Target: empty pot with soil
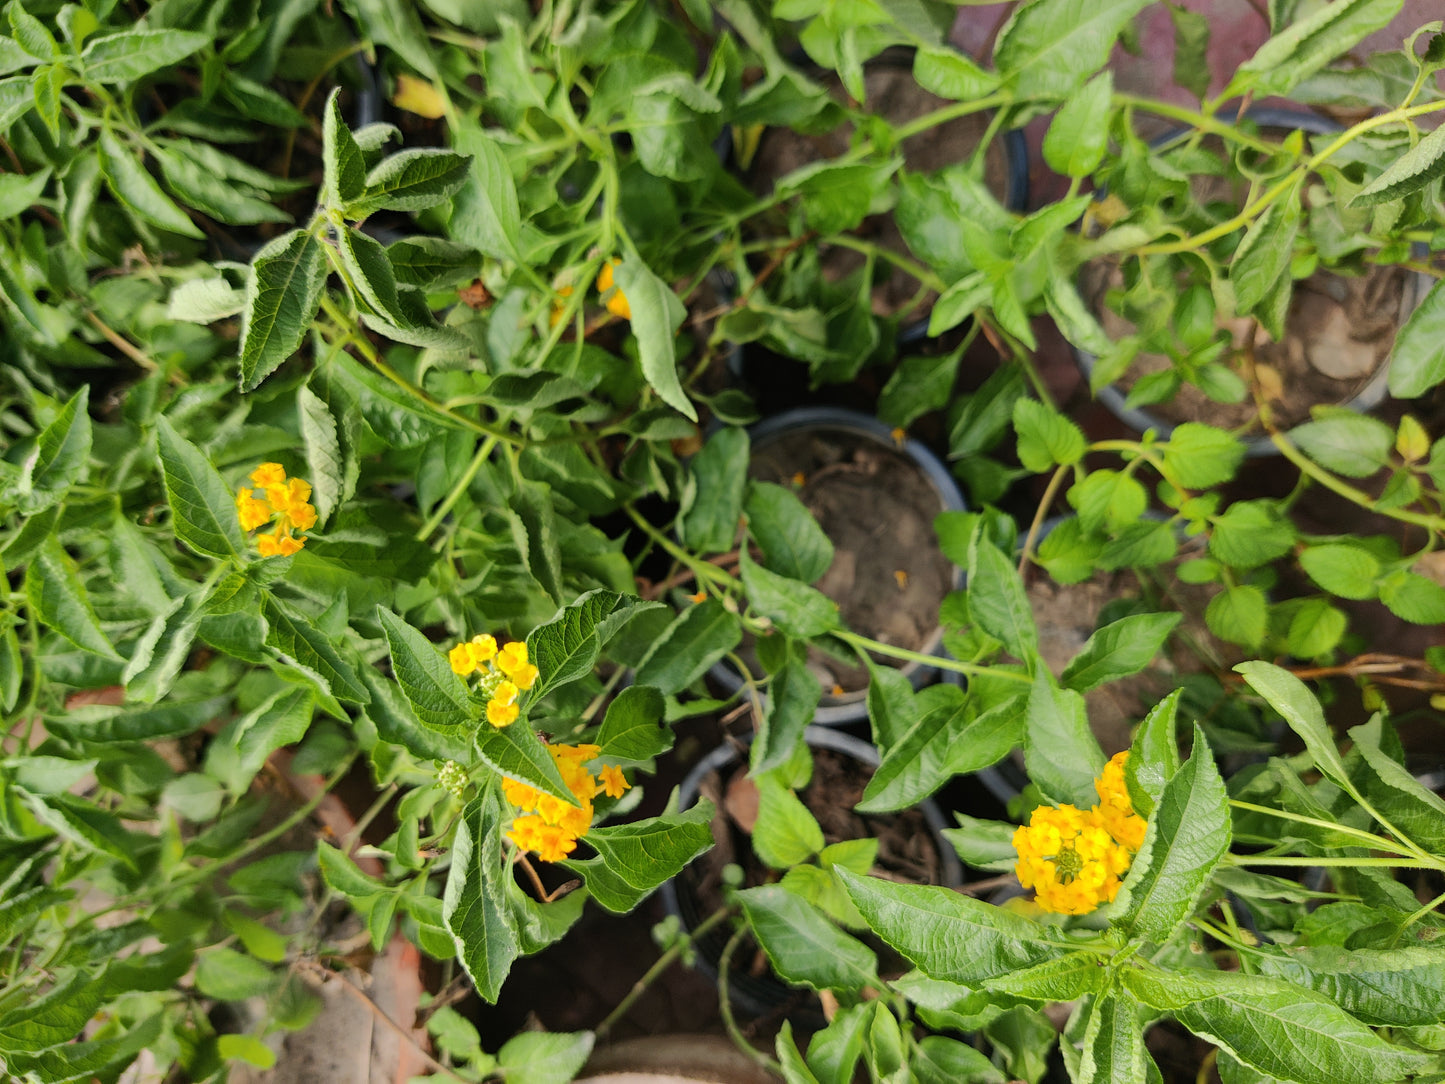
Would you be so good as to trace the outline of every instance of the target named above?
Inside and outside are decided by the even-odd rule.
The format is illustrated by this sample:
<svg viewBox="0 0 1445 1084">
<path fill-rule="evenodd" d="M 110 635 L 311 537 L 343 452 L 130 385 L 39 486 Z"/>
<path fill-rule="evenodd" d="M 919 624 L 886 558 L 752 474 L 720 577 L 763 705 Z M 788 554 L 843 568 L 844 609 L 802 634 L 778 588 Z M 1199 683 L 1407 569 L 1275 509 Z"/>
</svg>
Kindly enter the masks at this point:
<svg viewBox="0 0 1445 1084">
<path fill-rule="evenodd" d="M 898 813 L 864 814 L 853 812 L 880 759 L 877 750 L 867 743 L 831 728 L 809 727 L 803 735 L 814 759 L 810 782 L 795 793 L 820 826 L 826 845 L 852 840 L 877 839 L 878 847 L 871 874 L 903 882 L 958 887 L 965 881 L 961 862 L 939 833 L 949 825 L 932 799 Z M 765 864 L 753 849 L 752 832 L 759 812 L 759 792 L 748 772 L 745 743 L 720 746 L 696 765 L 679 787 L 678 806 L 686 810 L 704 795 L 717 805 L 712 825 L 716 846 L 663 886 L 662 898 L 668 913 L 677 916 L 685 929 L 692 930 L 724 904 L 724 868 L 733 865 L 742 868 L 742 889 L 776 881 L 779 873 Z M 772 973 L 760 948 L 746 938 L 731 959 L 728 994 L 733 1004 L 753 1017 L 795 1015 L 823 1024 L 816 992 L 787 985 Z M 712 928 L 695 940 L 698 968 L 714 979 L 731 932 L 725 925 Z M 981 784 L 971 790 L 978 816 L 1003 817 L 1004 804 Z M 891 951 L 869 935 L 863 940 L 889 961 Z M 900 974 L 908 965 L 892 955 Z"/>
<path fill-rule="evenodd" d="M 960 586 L 962 573 L 941 553 L 932 524 L 939 512 L 964 509 L 963 497 L 942 463 L 921 443 L 900 438 L 873 417 L 852 411 L 818 407 L 789 411 L 752 427 L 749 477 L 791 487 L 834 545 L 834 560 L 815 586 L 836 602 L 849 629 L 889 645 L 921 653 L 937 653 L 943 641 L 938 609 L 945 595 Z M 812 646 L 808 661 L 824 692 L 815 723 L 838 725 L 866 719 L 867 670 L 858 659 L 840 657 Z M 935 678 L 937 671 L 919 663 L 880 658 L 878 663 L 900 666 L 918 688 Z M 726 662 L 715 665 L 709 675 L 732 693 L 742 688 L 742 676 Z M 758 676 L 762 673 L 751 641 L 746 639 L 738 654 Z"/>
</svg>

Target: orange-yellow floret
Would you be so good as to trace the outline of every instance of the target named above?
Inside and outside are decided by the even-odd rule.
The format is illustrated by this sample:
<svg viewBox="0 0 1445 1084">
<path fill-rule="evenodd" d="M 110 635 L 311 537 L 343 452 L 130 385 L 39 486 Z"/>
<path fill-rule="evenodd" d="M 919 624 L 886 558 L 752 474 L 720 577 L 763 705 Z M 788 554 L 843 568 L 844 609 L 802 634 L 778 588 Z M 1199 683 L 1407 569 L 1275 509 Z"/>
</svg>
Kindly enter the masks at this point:
<svg viewBox="0 0 1445 1084">
<path fill-rule="evenodd" d="M 1040 806 L 1033 811 L 1029 825 L 1017 828 L 1012 840 L 1019 857 L 1016 869 L 1021 885 L 1034 890 L 1036 903 L 1045 910 L 1074 915 L 1085 914 L 1114 899 L 1130 863 L 1130 855 L 1105 829 L 1096 810 L 1082 811 L 1068 804 L 1057 807 Z"/>
<path fill-rule="evenodd" d="M 460 676 L 466 676 L 473 672 L 477 667 L 467 643 L 459 643 L 448 652 L 448 661 L 453 672 Z"/>
<path fill-rule="evenodd" d="M 603 793 L 612 798 L 620 798 L 630 787 L 620 768 L 614 765 L 606 765 L 599 771 L 598 777 Z"/>
<path fill-rule="evenodd" d="M 495 667 L 509 678 L 515 681 L 515 674 L 520 668 L 528 664 L 528 654 L 525 642 L 519 641 L 513 641 L 501 647 L 496 656 L 494 662 Z"/>
<path fill-rule="evenodd" d="M 1095 785 L 1100 801 L 1096 809 L 1101 824 L 1115 841 L 1132 852 L 1137 852 L 1142 845 L 1148 822 L 1134 811 L 1125 778 L 1125 768 L 1130 753 L 1125 751 L 1117 754 L 1107 763 Z"/>
<path fill-rule="evenodd" d="M 252 472 L 249 478 L 264 494 L 264 499 L 255 497 L 255 489 L 244 487 L 237 492 L 236 505 L 239 521 L 243 530 L 252 531 L 278 517 L 279 521 L 274 531 L 256 538 L 258 551 L 262 557 L 294 555 L 304 547 L 304 537 L 293 536 L 292 531 L 308 531 L 317 524 L 317 511 L 309 502 L 312 491 L 310 483 L 298 478 L 287 479 L 283 466 L 275 463 L 264 463 Z"/>
<path fill-rule="evenodd" d="M 473 659 L 478 665 L 490 661 L 497 653 L 497 644 L 495 638 L 489 634 L 478 634 L 467 644 Z"/>
<path fill-rule="evenodd" d="M 502 705 L 494 700 L 488 702 L 486 714 L 488 722 L 494 727 L 500 729 L 512 724 L 520 715 L 519 707 L 515 704 Z"/>
<path fill-rule="evenodd" d="M 585 835 L 589 829 L 594 811 L 592 800 L 601 790 L 599 783 L 584 766 L 584 762 L 598 755 L 601 749 L 595 745 L 572 746 L 560 744 L 547 747 L 566 785 L 579 804 L 574 805 L 515 780 L 503 778 L 502 785 L 505 798 L 520 811 L 506 837 L 521 849 L 533 851 L 545 861 L 559 861 L 575 848 L 576 840 Z"/>
<path fill-rule="evenodd" d="M 491 702 L 505 706 L 509 706 L 515 703 L 519 695 L 519 691 L 516 685 L 510 681 L 502 680 L 497 686 L 491 697 Z"/>
<path fill-rule="evenodd" d="M 608 261 L 603 267 L 596 280 L 596 288 L 603 297 L 605 306 L 613 315 L 630 320 L 631 316 L 630 303 L 620 289 L 615 286 L 614 269 L 621 261 L 614 259 Z"/>
<path fill-rule="evenodd" d="M 553 305 L 550 316 L 550 326 L 556 326 L 566 316 L 566 305 L 561 301 Z M 570 285 L 562 285 L 555 288 L 555 292 L 559 298 L 568 298 L 573 294 L 574 288 Z"/>
</svg>

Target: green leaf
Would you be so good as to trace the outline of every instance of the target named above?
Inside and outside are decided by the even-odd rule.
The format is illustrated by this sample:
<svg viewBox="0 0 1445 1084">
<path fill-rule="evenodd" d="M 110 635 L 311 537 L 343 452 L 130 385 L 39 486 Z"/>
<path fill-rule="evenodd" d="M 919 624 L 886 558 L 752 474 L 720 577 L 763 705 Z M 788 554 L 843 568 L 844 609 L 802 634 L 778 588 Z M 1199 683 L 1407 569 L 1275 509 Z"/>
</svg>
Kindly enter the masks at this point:
<svg viewBox="0 0 1445 1084">
<path fill-rule="evenodd" d="M 750 446 L 747 431 L 737 427 L 725 427 L 718 430 L 692 459 L 690 469 L 697 488 L 691 506 L 683 516 L 680 524 L 684 543 L 695 553 L 724 553 L 734 548 L 746 485 Z"/>
<path fill-rule="evenodd" d="M 489 787 L 467 805 L 459 819 L 450 854 L 450 867 L 443 897 L 442 918 L 456 946 L 457 956 L 479 993 L 487 1002 L 495 1004 L 510 967 L 521 952 L 516 928 L 500 891 L 502 814 L 495 788 Z"/>
<path fill-rule="evenodd" d="M 365 306 L 383 318 L 390 324 L 403 329 L 409 328 L 414 322 L 403 308 L 398 293 L 394 274 L 383 246 L 372 238 L 358 230 L 346 226 L 334 230 L 338 254 L 354 289 Z"/>
<path fill-rule="evenodd" d="M 833 545 L 816 520 L 795 494 L 785 487 L 770 482 L 754 481 L 749 484 L 744 506 L 749 534 L 762 551 L 767 566 L 773 571 L 788 578 L 811 584 L 825 573 L 835 557 Z"/>
<path fill-rule="evenodd" d="M 0 1017 L 0 1050 L 7 1052 L 32 1053 L 71 1042 L 111 994 L 102 966 L 100 975 L 92 968 L 79 969 L 69 976 L 62 973 L 44 994 L 27 997 Z"/>
<path fill-rule="evenodd" d="M 1363 784 L 1374 807 L 1408 838 L 1428 851 L 1437 854 L 1445 850 L 1445 801 L 1421 784 L 1409 771 L 1385 752 L 1381 747 L 1383 723 L 1377 714 L 1366 724 L 1352 728 L 1348 733 L 1375 778 Z"/>
<path fill-rule="evenodd" d="M 169 319 L 202 324 L 208 324 L 241 313 L 245 306 L 245 291 L 231 286 L 224 277 L 217 277 L 189 280 L 176 286 L 172 292 L 167 305 L 166 314 Z"/>
<path fill-rule="evenodd" d="M 821 1084 L 799 1051 L 792 1034 L 791 1022 L 784 1020 L 779 1030 L 775 1043 L 775 1047 L 786 1084 Z"/>
<path fill-rule="evenodd" d="M 615 284 L 626 298 L 631 310 L 630 322 L 637 341 L 642 372 L 650 385 L 663 401 L 693 421 L 697 420 L 696 410 L 686 396 L 678 377 L 676 360 L 676 334 L 686 315 L 685 307 L 668 285 L 638 258 L 629 255 L 615 267 Z"/>
<path fill-rule="evenodd" d="M 908 808 L 928 796 L 954 774 L 949 763 L 951 751 L 963 741 L 969 707 L 960 697 L 956 702 L 941 705 L 926 712 L 888 748 L 865 788 L 857 809 L 868 813 Z"/>
<path fill-rule="evenodd" d="M 1330 470 L 1352 477 L 1368 477 L 1387 465 L 1394 443 L 1394 431 L 1384 422 L 1343 407 L 1323 407 L 1315 409 L 1314 420 L 1288 431 L 1288 437 L 1313 459 Z"/>
<path fill-rule="evenodd" d="M 880 420 L 891 427 L 906 428 L 926 412 L 945 409 L 951 398 L 963 352 L 961 348 L 940 356 L 917 355 L 904 357 L 898 364 L 879 396 L 877 414 Z"/>
<path fill-rule="evenodd" d="M 668 750 L 673 744 L 674 734 L 663 718 L 665 700 L 660 691 L 654 687 L 634 684 L 623 690 L 609 705 L 595 741 L 601 748 L 603 756 L 636 761 L 647 760 Z"/>
<path fill-rule="evenodd" d="M 23 515 L 30 516 L 46 509 L 60 501 L 86 468 L 92 444 L 92 432 L 88 409 L 89 386 L 85 385 L 71 397 L 38 436 L 33 450 L 24 460 L 15 489 L 15 507 Z"/>
<path fill-rule="evenodd" d="M 1230 266 L 1229 277 L 1234 288 L 1236 312 L 1242 316 L 1252 313 L 1284 283 L 1290 282 L 1287 274 L 1292 256 L 1294 243 L 1302 213 L 1298 185 L 1294 185 L 1272 203 L 1248 229 L 1234 253 Z"/>
<path fill-rule="evenodd" d="M 1170 3 L 1168 8 L 1173 26 L 1175 44 L 1173 74 L 1175 83 L 1188 90 L 1201 101 L 1207 95 L 1210 83 L 1210 67 L 1208 61 L 1208 48 L 1210 41 L 1210 24 L 1207 16 L 1187 9 L 1181 5 Z"/>
<path fill-rule="evenodd" d="M 1056 1002 L 1074 1001 L 1086 995 L 1099 992 L 1107 982 L 1109 977 L 1096 957 L 1086 953 L 1074 953 L 1055 959 L 1047 960 L 1028 968 L 995 977 L 986 982 L 988 989 L 1019 998 Z"/>
<path fill-rule="evenodd" d="M 1111 71 L 1106 70 L 1085 84 L 1079 92 L 1068 97 L 1051 122 L 1042 142 L 1042 154 L 1049 167 L 1058 173 L 1071 177 L 1086 178 L 1097 169 L 1108 147 L 1108 135 L 1112 109 L 1113 80 Z"/>
<path fill-rule="evenodd" d="M 1303 741 L 1316 767 L 1333 781 L 1350 793 L 1355 793 L 1318 701 L 1301 680 L 1282 668 L 1261 660 L 1239 663 L 1234 669 L 1278 713 Z"/>
<path fill-rule="evenodd" d="M 1105 683 L 1138 673 L 1150 664 L 1163 647 L 1169 635 L 1182 619 L 1179 613 L 1150 613 L 1126 616 L 1097 630 L 1069 663 L 1060 679 L 1064 686 L 1083 694 Z"/>
<path fill-rule="evenodd" d="M 1169 1010 L 1182 1025 L 1210 1040 L 1242 1062 L 1266 1074 L 1304 1084 L 1393 1084 L 1424 1068 L 1432 1059 L 1391 1045 L 1320 994 L 1268 976 L 1198 970 L 1166 972 L 1143 966 L 1123 971 L 1126 985 L 1145 1004 Z"/>
<path fill-rule="evenodd" d="M 546 745 L 530 727 L 519 723 L 498 729 L 487 725 L 482 727 L 476 737 L 476 747 L 479 756 L 498 773 L 548 793 L 575 807 L 579 803 L 567 787 Z"/>
<path fill-rule="evenodd" d="M 524 1031 L 507 1041 L 498 1052 L 497 1061 L 503 1078 L 511 1084 L 567 1084 L 578 1076 L 592 1050 L 595 1036 L 590 1032 L 567 1033 Z"/>
<path fill-rule="evenodd" d="M 1376 594 L 1375 582 L 1381 572 L 1381 565 L 1373 555 L 1362 547 L 1345 544 L 1326 544 L 1307 547 L 1299 555 L 1300 564 L 1318 586 L 1336 596 L 1349 599 L 1369 599 Z"/>
<path fill-rule="evenodd" d="M 1000 33 L 994 51 L 994 63 L 1006 86 L 1020 98 L 1035 97 L 1062 100 L 1073 94 L 1087 78 L 1103 67 L 1119 34 L 1150 0 L 1039 0 L 1019 7 Z"/>
<path fill-rule="evenodd" d="M 398 683 L 373 668 L 364 668 L 361 675 L 372 698 L 364 710 L 365 717 L 374 723 L 380 740 L 404 747 L 420 759 L 465 761 L 472 753 L 472 734 L 465 730 L 455 734 L 444 735 L 422 725 L 398 688 Z"/>
<path fill-rule="evenodd" d="M 346 491 L 346 475 L 345 462 L 338 435 L 338 427 L 326 403 L 306 386 L 301 386 L 296 392 L 296 407 L 306 454 L 307 478 L 313 487 L 311 501 L 317 512 L 318 526 L 324 526 L 343 499 Z"/>
<path fill-rule="evenodd" d="M 1146 1049 L 1138 1005 L 1126 991 L 1111 991 L 1095 998 L 1089 1003 L 1078 1070 L 1073 1077 L 1075 1084 L 1110 1084 L 1115 1081 L 1147 1081 L 1158 1077 L 1158 1071 Z"/>
<path fill-rule="evenodd" d="M 741 579 L 751 607 L 784 632 L 800 638 L 808 638 L 841 628 L 841 622 L 837 604 L 820 592 L 805 584 L 770 571 L 756 564 L 745 549 L 740 554 Z"/>
<path fill-rule="evenodd" d="M 1202 732 L 1196 724 L 1192 756 L 1165 784 L 1157 806 L 1150 818 L 1146 837 L 1127 875 L 1115 907 L 1124 928 L 1135 935 L 1162 945 L 1191 915 L 1216 866 L 1227 850 L 1232 836 L 1228 797 Z"/>
<path fill-rule="evenodd" d="M 1164 448 L 1164 473 L 1176 484 L 1187 489 L 1211 489 L 1232 479 L 1245 455 L 1245 446 L 1230 433 L 1200 423 L 1185 422 L 1175 428 Z"/>
<path fill-rule="evenodd" d="M 365 196 L 348 206 L 348 214 L 356 219 L 379 209 L 411 212 L 435 206 L 452 197 L 468 180 L 471 162 L 468 157 L 437 148 L 423 148 L 403 151 L 383 159 L 365 178 Z"/>
<path fill-rule="evenodd" d="M 340 392 L 340 398 L 350 401 L 351 413 L 359 414 L 382 441 L 395 448 L 409 448 L 428 442 L 437 436 L 439 430 L 459 428 L 458 422 L 425 406 L 412 394 L 399 388 L 388 379 L 365 367 L 345 353 L 330 358 L 327 370 L 332 386 Z"/>
<path fill-rule="evenodd" d="M 995 92 L 999 84 L 999 75 L 980 67 L 961 51 L 945 46 L 925 45 L 918 46 L 913 59 L 913 76 L 918 85 L 940 97 L 958 101 L 964 101 L 985 97 Z"/>
<path fill-rule="evenodd" d="M 1067 492 L 1068 502 L 1078 511 L 1080 523 L 1086 534 L 1116 533 L 1139 522 L 1148 504 L 1148 496 L 1141 484 L 1129 473 L 1105 469 L 1090 472 Z"/>
<path fill-rule="evenodd" d="M 1087 446 L 1083 434 L 1072 421 L 1036 400 L 1019 397 L 1013 404 L 1013 423 L 1018 435 L 1017 453 L 1024 467 L 1035 473 L 1043 473 L 1051 470 L 1057 465 L 1073 465 L 1082 459 Z"/>
<path fill-rule="evenodd" d="M 156 158 L 168 187 L 184 203 L 221 222 L 237 225 L 245 225 L 266 222 L 289 222 L 291 217 L 264 199 L 249 195 L 238 186 L 223 177 L 219 177 L 187 156 L 163 146 L 157 150 Z"/>
<path fill-rule="evenodd" d="M 921 1084 L 957 1084 L 961 1081 L 974 1081 L 983 1084 L 1005 1084 L 1005 1077 L 982 1052 L 959 1040 L 937 1035 L 930 1035 L 917 1042 L 910 1068 Z"/>
<path fill-rule="evenodd" d="M 532 693 L 535 700 L 551 691 L 589 674 L 597 660 L 603 643 L 618 625 L 610 619 L 628 615 L 639 608 L 636 601 L 604 589 L 595 589 L 580 596 L 571 604 L 563 608 L 549 621 L 536 627 L 527 637 L 528 659 L 539 669 L 539 677 Z M 655 684 L 640 679 L 637 684 Z"/>
<path fill-rule="evenodd" d="M 878 163 L 840 163 L 826 160 L 808 163 L 795 169 L 777 181 L 775 192 L 778 197 L 799 193 L 803 216 L 809 228 L 824 236 L 855 229 L 866 216 L 871 206 L 897 167 L 897 161 Z"/>
<path fill-rule="evenodd" d="M 1292 549 L 1295 541 L 1295 531 L 1291 524 L 1283 518 L 1275 502 L 1267 500 L 1235 501 L 1224 513 L 1213 520 L 1209 543 L 1210 552 L 1221 561 L 1234 568 L 1250 569 L 1281 557 Z"/>
<path fill-rule="evenodd" d="M 1126 765 L 1125 777 L 1132 803 L 1139 815 L 1147 817 L 1157 805 L 1163 794 L 1165 785 L 1180 768 L 1180 759 L 1176 732 L 1177 714 L 1183 691 L 1176 688 L 1150 710 L 1136 732 Z"/>
<path fill-rule="evenodd" d="M 101 130 L 97 144 L 101 168 L 107 184 L 119 202 L 141 219 L 163 229 L 189 237 L 202 238 L 204 234 L 177 205 L 166 196 L 152 176 L 147 172 L 130 150 L 121 143 L 109 128 Z"/>
<path fill-rule="evenodd" d="M 715 809 L 710 801 L 704 800 L 683 813 L 664 814 L 641 822 L 593 828 L 586 837 L 587 842 L 598 854 L 597 862 L 615 879 L 632 890 L 632 901 L 625 909 L 630 910 L 637 902 L 680 871 L 683 866 L 714 844 L 710 824 Z M 566 867 L 585 874 L 591 864 L 568 861 Z M 598 896 L 598 902 L 612 910 L 610 903 Z"/>
<path fill-rule="evenodd" d="M 270 754 L 280 748 L 294 744 L 303 738 L 314 717 L 315 698 L 310 689 L 288 687 L 275 693 L 245 715 L 233 717 L 221 728 L 216 741 L 209 745 L 206 762 L 206 773 L 223 782 L 233 794 L 244 794 Z"/>
<path fill-rule="evenodd" d="M 120 658 L 101 628 L 87 592 L 79 577 L 75 562 L 64 549 L 56 536 L 52 535 L 32 557 L 25 572 L 25 592 L 30 611 L 35 619 L 81 649 L 113 659 Z"/>
<path fill-rule="evenodd" d="M 453 143 L 457 150 L 471 158 L 470 172 L 453 198 L 453 210 L 448 228 L 451 238 L 497 259 L 515 259 L 519 257 L 521 220 L 516 188 L 504 155 L 494 139 L 477 127 L 462 125 L 453 132 Z"/>
<path fill-rule="evenodd" d="M 1445 623 L 1445 588 L 1426 576 L 1398 569 L 1380 583 L 1380 598 L 1394 615 L 1412 623 L 1424 625 L 1435 625 Z"/>
<path fill-rule="evenodd" d="M 865 655 L 864 662 L 869 674 L 867 707 L 873 742 L 884 754 L 916 723 L 920 716 L 913 688 L 908 676 L 893 667 L 878 664 Z"/>
<path fill-rule="evenodd" d="M 975 869 L 1000 872 L 1014 870 L 1018 857 L 1012 841 L 1018 826 L 1012 823 L 983 820 L 955 811 L 958 828 L 944 829 L 941 833 L 967 865 Z"/>
<path fill-rule="evenodd" d="M 1014 564 L 976 528 L 969 544 L 968 595 L 969 612 L 983 630 L 1002 643 L 1011 654 L 1032 668 L 1038 655 L 1038 634 L 1022 578 Z"/>
<path fill-rule="evenodd" d="M 350 900 L 357 901 L 389 891 L 386 884 L 364 873 L 349 856 L 336 847 L 322 840 L 317 840 L 317 856 L 320 870 L 327 887 Z"/>
<path fill-rule="evenodd" d="M 13 219 L 36 203 L 49 183 L 52 173 L 47 167 L 28 174 L 7 173 L 0 176 L 0 215 L 7 219 Z"/>
<path fill-rule="evenodd" d="M 323 111 L 323 187 L 325 200 L 335 209 L 345 209 L 349 203 L 360 195 L 365 187 L 366 171 L 363 155 L 341 114 L 340 101 L 340 87 L 331 91 Z"/>
<path fill-rule="evenodd" d="M 1418 398 L 1445 380 L 1445 287 L 1436 282 L 1397 333 L 1390 360 L 1388 383 L 1390 394 L 1399 399 Z M 1437 129 L 1432 137 L 1445 129 Z"/>
<path fill-rule="evenodd" d="M 1268 616 L 1268 604 L 1263 592 L 1254 585 L 1246 584 L 1227 588 L 1211 598 L 1205 612 L 1206 623 L 1211 632 L 1222 639 L 1248 647 L 1256 647 L 1263 642 L 1267 630 Z"/>
<path fill-rule="evenodd" d="M 1409 1027 L 1437 1024 L 1445 1017 L 1445 955 L 1436 949 L 1420 947 L 1392 949 L 1346 949 L 1330 945 L 1251 953 L 1250 958 L 1263 974 L 1274 976 L 1323 994 L 1346 1011 L 1375 1026 Z"/>
<path fill-rule="evenodd" d="M 1387 169 L 1358 192 L 1350 201 L 1349 207 L 1369 207 L 1401 199 L 1426 187 L 1445 173 L 1445 133 L 1437 128 L 1420 139 L 1418 143 L 1392 162 Z"/>
<path fill-rule="evenodd" d="M 819 680 L 801 660 L 790 656 L 787 662 L 772 675 L 763 716 L 750 752 L 750 767 L 754 774 L 762 773 L 787 762 L 794 752 L 817 711 L 822 692 Z"/>
<path fill-rule="evenodd" d="M 1045 667 L 1039 667 L 1028 699 L 1025 758 L 1030 778 L 1052 799 L 1087 809 L 1098 800 L 1093 782 L 1102 772 L 1106 759 L 1088 724 L 1083 697 L 1077 692 L 1056 687 Z"/>
<path fill-rule="evenodd" d="M 839 929 L 818 909 L 779 885 L 764 885 L 738 893 L 737 897 L 750 927 L 779 977 L 792 984 L 801 984 L 817 990 L 830 989 L 852 992 L 867 986 L 878 987 L 877 962 L 873 952 L 856 939 Z"/>
<path fill-rule="evenodd" d="M 236 514 L 234 495 L 204 453 L 180 435 L 167 417 L 157 418 L 157 441 L 167 496 L 172 514 L 173 528 L 177 539 L 198 553 L 218 558 L 239 556 L 246 547 Z"/>
<path fill-rule="evenodd" d="M 1226 97 L 1248 91 L 1256 97 L 1285 96 L 1299 83 L 1339 56 L 1351 50 L 1370 34 L 1388 24 L 1401 9 L 1402 0 L 1339 0 L 1319 8 L 1310 15 L 1275 33 L 1241 66 L 1225 92 Z"/>
<path fill-rule="evenodd" d="M 123 32 L 88 39 L 80 58 L 87 79 L 100 83 L 131 83 L 157 70 L 178 63 L 211 42 L 211 36 L 204 33 L 180 30 L 147 30 L 129 29 Z"/>
<path fill-rule="evenodd" d="M 1026 918 L 942 887 L 900 884 L 857 875 L 844 869 L 835 870 L 870 929 L 931 978 L 970 986 L 1059 957 L 1068 950 L 1041 937 L 1042 927 Z"/>
<path fill-rule="evenodd" d="M 823 849 L 825 840 L 817 821 L 798 797 L 774 778 L 765 775 L 756 780 L 759 802 L 757 819 L 752 836 L 753 846 L 759 858 L 775 869 L 784 870 L 803 863 Z"/>
<path fill-rule="evenodd" d="M 263 997 L 271 993 L 278 984 L 278 975 L 258 959 L 221 945 L 199 954 L 195 974 L 196 989 L 206 996 L 222 1001 L 242 1001 L 254 997 Z"/>
<path fill-rule="evenodd" d="M 385 607 L 377 607 L 377 614 L 389 646 L 393 675 L 420 722 L 424 727 L 449 737 L 461 737 L 475 729 L 476 721 L 464 682 L 452 670 L 447 660 L 423 635 Z"/>
<path fill-rule="evenodd" d="M 990 301 L 993 295 L 993 286 L 983 271 L 976 271 L 949 285 L 935 302 L 930 314 L 928 333 L 930 337 L 935 337 L 961 323 Z"/>
<path fill-rule="evenodd" d="M 313 235 L 303 230 L 293 230 L 269 242 L 254 257 L 248 284 L 239 351 L 241 391 L 251 391 L 301 347 L 319 304 L 326 277 L 326 263 L 323 248 Z"/>
<path fill-rule="evenodd" d="M 742 628 L 737 615 L 728 611 L 720 601 L 710 598 L 688 608 L 678 615 L 659 638 L 637 668 L 636 683 L 655 686 L 666 695 L 675 695 L 696 681 L 714 664 L 741 642 Z"/>
<path fill-rule="evenodd" d="M 269 626 L 265 642 L 301 665 L 321 676 L 326 682 L 332 695 L 343 701 L 365 705 L 369 700 L 369 693 L 357 678 L 354 664 L 343 658 L 333 645 L 330 638 L 309 619 L 296 613 L 288 606 L 269 596 L 263 604 L 263 614 Z"/>
</svg>

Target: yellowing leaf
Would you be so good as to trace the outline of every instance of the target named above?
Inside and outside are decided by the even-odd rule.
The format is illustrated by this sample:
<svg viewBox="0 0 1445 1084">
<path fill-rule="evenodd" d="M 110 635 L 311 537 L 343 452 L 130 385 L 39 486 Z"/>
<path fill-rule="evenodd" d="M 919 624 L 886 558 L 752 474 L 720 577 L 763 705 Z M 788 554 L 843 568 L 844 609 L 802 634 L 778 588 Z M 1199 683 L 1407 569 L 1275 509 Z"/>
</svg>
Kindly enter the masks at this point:
<svg viewBox="0 0 1445 1084">
<path fill-rule="evenodd" d="M 406 74 L 399 74 L 396 78 L 397 89 L 392 98 L 392 104 L 398 108 L 432 120 L 444 117 L 446 110 L 446 104 L 443 96 L 432 83 Z"/>
</svg>

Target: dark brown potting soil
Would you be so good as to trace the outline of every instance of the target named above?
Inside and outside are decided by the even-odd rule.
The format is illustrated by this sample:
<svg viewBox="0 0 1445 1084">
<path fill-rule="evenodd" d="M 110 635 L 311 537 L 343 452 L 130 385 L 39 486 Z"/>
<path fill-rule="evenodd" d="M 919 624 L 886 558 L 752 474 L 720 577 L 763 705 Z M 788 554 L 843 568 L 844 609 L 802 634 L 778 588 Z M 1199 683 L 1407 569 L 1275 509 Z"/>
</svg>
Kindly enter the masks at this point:
<svg viewBox="0 0 1445 1084">
<path fill-rule="evenodd" d="M 939 605 L 954 585 L 955 568 L 938 547 L 932 521 L 944 508 L 941 497 L 918 465 L 902 453 L 871 438 L 844 430 L 818 429 L 785 435 L 755 446 L 749 471 L 753 478 L 792 487 L 834 545 L 834 560 L 815 586 L 839 604 L 843 620 L 850 629 L 884 643 L 916 651 L 926 651 L 937 641 Z M 814 649 L 808 658 L 826 696 L 835 689 L 855 693 L 867 687 L 867 670 Z"/>
<path fill-rule="evenodd" d="M 748 174 L 752 188 L 761 195 L 771 192 L 777 179 L 811 162 L 839 157 L 851 147 L 855 127 L 847 122 L 826 133 L 807 135 L 785 128 L 769 128 L 762 137 Z M 914 83 L 909 62 L 882 61 L 867 66 L 864 76 L 867 110 L 886 119 L 895 128 L 952 103 L 928 92 Z M 988 113 L 956 118 L 902 142 L 905 169 L 924 174 L 970 158 L 981 143 L 988 127 Z M 872 303 L 875 315 L 888 316 L 900 312 L 917 293 L 921 283 L 900 270 L 881 266 L 876 269 Z M 912 256 L 890 214 L 871 215 L 855 232 L 856 236 L 903 255 Z M 984 183 L 1001 203 L 1006 198 L 1008 179 L 1007 158 L 1001 142 L 995 138 L 983 156 Z M 837 246 L 822 246 L 822 266 L 830 281 L 841 280 L 864 265 L 862 253 Z M 850 99 L 835 75 L 821 80 L 835 99 L 844 104 Z M 937 295 L 928 292 L 914 313 L 918 316 L 926 315 Z"/>
</svg>

